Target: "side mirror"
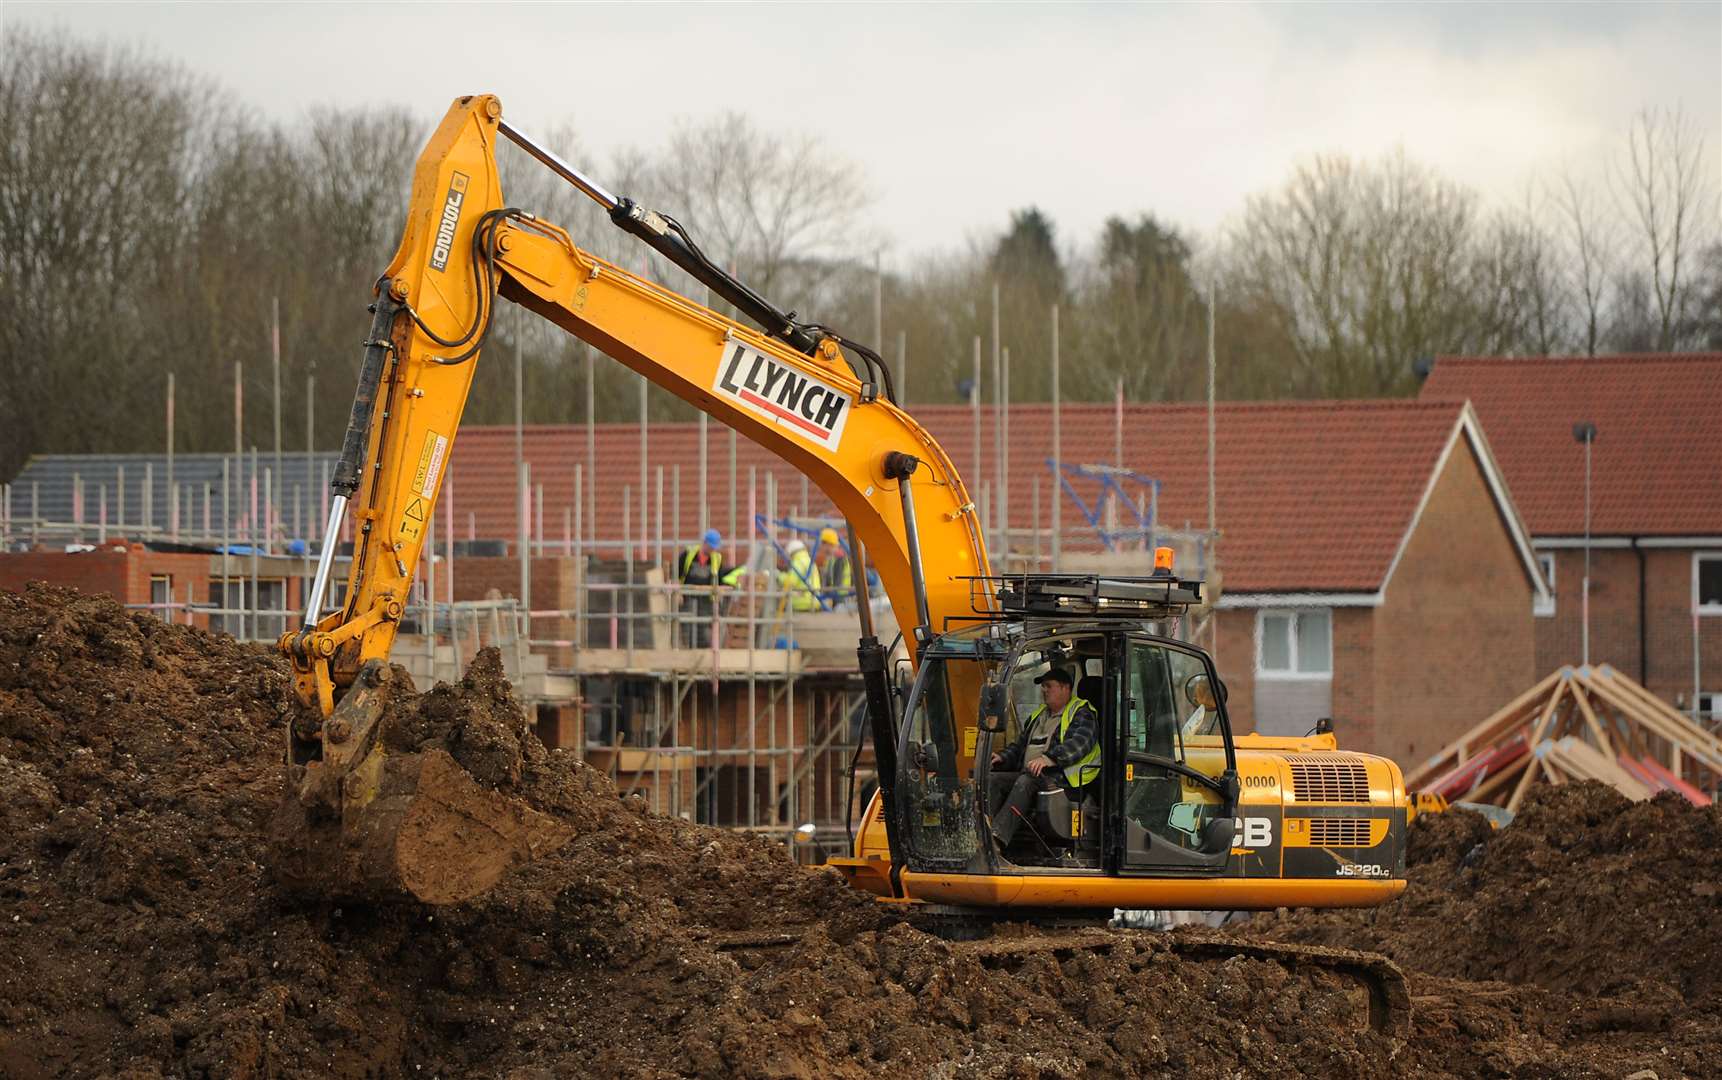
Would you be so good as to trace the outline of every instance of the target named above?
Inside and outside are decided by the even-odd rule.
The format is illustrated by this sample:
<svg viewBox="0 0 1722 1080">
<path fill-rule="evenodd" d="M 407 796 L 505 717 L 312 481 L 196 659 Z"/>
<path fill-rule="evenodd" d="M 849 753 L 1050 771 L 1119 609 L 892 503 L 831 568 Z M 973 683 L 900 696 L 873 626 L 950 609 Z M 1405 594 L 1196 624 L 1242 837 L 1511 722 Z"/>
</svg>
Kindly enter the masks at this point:
<svg viewBox="0 0 1722 1080">
<path fill-rule="evenodd" d="M 1008 687 L 1001 683 L 989 683 L 982 686 L 980 694 L 980 728 L 990 733 L 998 733 L 1004 730 L 1005 715 L 1008 708 Z"/>
<path fill-rule="evenodd" d="M 1235 819 L 1231 817 L 1219 817 L 1210 821 L 1203 831 L 1200 849 L 1204 854 L 1214 855 L 1229 849 L 1235 836 Z"/>
<path fill-rule="evenodd" d="M 1241 795 L 1241 782 L 1236 770 L 1226 770 L 1219 779 L 1221 790 L 1226 803 L 1230 807 L 1235 807 Z"/>
</svg>

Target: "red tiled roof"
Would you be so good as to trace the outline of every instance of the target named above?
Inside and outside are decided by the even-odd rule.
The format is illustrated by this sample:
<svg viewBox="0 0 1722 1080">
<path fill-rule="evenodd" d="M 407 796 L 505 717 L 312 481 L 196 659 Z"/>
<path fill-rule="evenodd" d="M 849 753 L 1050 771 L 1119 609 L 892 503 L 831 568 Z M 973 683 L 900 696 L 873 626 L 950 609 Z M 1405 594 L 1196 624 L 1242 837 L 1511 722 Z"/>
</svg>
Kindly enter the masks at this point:
<svg viewBox="0 0 1722 1080">
<path fill-rule="evenodd" d="M 1381 587 L 1443 450 L 1456 430 L 1462 407 L 1457 401 L 1222 403 L 1217 410 L 1216 482 L 1221 564 L 1229 592 L 1372 592 Z M 1207 519 L 1206 409 L 1199 405 L 1129 405 L 1123 412 L 1123 463 L 1160 481 L 1159 522 L 1168 528 L 1205 527 Z M 456 537 L 514 538 L 517 533 L 513 428 L 475 427 L 461 431 L 451 462 Z M 665 467 L 664 535 L 690 537 L 696 532 L 698 429 L 693 423 L 653 423 L 647 451 L 651 535 L 657 536 L 656 469 Z M 1034 478 L 1039 476 L 1040 527 L 1051 524 L 1051 406 L 1021 405 L 1010 409 L 1010 525 L 1021 529 L 1035 521 Z M 623 536 L 623 488 L 630 485 L 629 534 L 639 538 L 639 428 L 633 424 L 595 425 L 599 485 L 596 494 L 600 539 L 616 541 Z M 573 466 L 586 460 L 584 425 L 528 426 L 525 450 L 535 484 L 544 484 L 544 538 L 553 543 L 563 538 L 564 509 L 572 506 Z M 973 449 L 974 413 L 966 406 L 936 405 L 911 409 L 951 454 L 972 490 L 996 485 L 991 408 L 980 410 L 983 471 L 976 471 Z M 1112 405 L 1080 404 L 1062 408 L 1062 459 L 1068 463 L 1112 464 L 1118 417 Z M 737 521 L 744 536 L 749 518 L 748 469 L 758 468 L 757 512 L 765 512 L 765 476 L 776 475 L 778 513 L 793 513 L 803 498 L 801 474 L 745 439 L 738 439 Z M 709 503 L 712 523 L 729 534 L 728 430 L 715 422 L 709 425 Z M 1061 515 L 1067 536 L 1086 527 L 1079 512 L 1067 500 Z M 681 470 L 681 529 L 675 530 L 674 464 Z M 831 506 L 815 488 L 802 511 L 817 515 Z"/>
<path fill-rule="evenodd" d="M 1576 536 L 1584 533 L 1584 447 L 1572 435 L 1574 424 L 1592 420 L 1599 430 L 1592 448 L 1592 532 L 1603 535 L 1681 536 L 1722 534 L 1722 353 L 1518 359 L 1439 357 L 1422 390 L 1422 398 L 1468 398 L 1479 417 L 1514 500 L 1533 536 Z"/>
</svg>

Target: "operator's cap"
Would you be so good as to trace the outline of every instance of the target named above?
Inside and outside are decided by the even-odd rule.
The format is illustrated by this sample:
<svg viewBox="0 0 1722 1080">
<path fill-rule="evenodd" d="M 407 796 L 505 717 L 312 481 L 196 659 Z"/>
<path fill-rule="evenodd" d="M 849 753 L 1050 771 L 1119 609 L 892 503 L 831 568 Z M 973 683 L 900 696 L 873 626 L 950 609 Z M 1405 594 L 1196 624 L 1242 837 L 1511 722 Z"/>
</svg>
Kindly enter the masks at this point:
<svg viewBox="0 0 1722 1080">
<path fill-rule="evenodd" d="M 721 542 L 721 535 L 717 529 L 713 528 L 705 531 L 702 538 L 703 542 L 707 545 L 714 548 L 720 546 Z"/>
<path fill-rule="evenodd" d="M 839 545 L 839 538 L 835 529 L 826 526 L 819 534 L 818 541 L 822 544 Z"/>
<path fill-rule="evenodd" d="M 1051 681 L 1060 682 L 1071 688 L 1074 684 L 1071 674 L 1066 669 L 1059 667 L 1054 667 L 1035 679 L 1034 684 L 1039 685 Z"/>
</svg>

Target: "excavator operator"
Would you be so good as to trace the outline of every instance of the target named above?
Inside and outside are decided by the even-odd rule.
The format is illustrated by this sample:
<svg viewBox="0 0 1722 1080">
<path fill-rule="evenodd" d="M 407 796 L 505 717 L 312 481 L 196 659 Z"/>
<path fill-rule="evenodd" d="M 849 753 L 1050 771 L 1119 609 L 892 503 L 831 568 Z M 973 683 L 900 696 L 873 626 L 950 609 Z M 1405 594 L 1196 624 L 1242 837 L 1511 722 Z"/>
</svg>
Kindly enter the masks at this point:
<svg viewBox="0 0 1722 1080">
<path fill-rule="evenodd" d="M 1008 846 L 1038 792 L 1062 788 L 1073 804 L 1080 804 L 1101 770 L 1098 714 L 1093 704 L 1075 695 L 1072 676 L 1066 669 L 1055 666 L 1034 680 L 1041 689 L 1044 704 L 1034 711 L 1011 746 L 992 755 L 991 764 L 996 769 L 1021 772 L 992 819 L 992 830 L 1001 847 Z"/>
</svg>

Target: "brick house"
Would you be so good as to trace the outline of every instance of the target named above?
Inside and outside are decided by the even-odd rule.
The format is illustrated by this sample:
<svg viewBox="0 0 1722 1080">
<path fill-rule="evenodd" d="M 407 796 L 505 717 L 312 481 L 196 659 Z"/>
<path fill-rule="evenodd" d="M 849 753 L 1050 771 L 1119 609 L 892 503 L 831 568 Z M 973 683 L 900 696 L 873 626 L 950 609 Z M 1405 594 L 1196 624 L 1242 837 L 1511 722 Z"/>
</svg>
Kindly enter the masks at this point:
<svg viewBox="0 0 1722 1080">
<path fill-rule="evenodd" d="M 1468 398 L 1485 425 L 1553 593 L 1535 612 L 1537 672 L 1544 673 L 1585 658 L 1585 445 L 1574 436 L 1574 425 L 1590 421 L 1598 431 L 1591 448 L 1589 659 L 1625 672 L 1677 707 L 1722 717 L 1722 353 L 1518 359 L 1455 357 L 1437 358 L 1421 392 L 1425 398 Z"/>
<path fill-rule="evenodd" d="M 1536 673 L 1530 606 L 1543 591 L 1531 548 L 1474 413 L 1460 402 L 1426 401 L 1241 405 L 1220 411 L 1216 468 L 1224 591 L 1208 643 L 1230 688 L 1229 707 L 1237 729 L 1300 735 L 1323 716 L 1333 716 L 1344 746 L 1412 763 L 1529 685 Z"/>
</svg>

